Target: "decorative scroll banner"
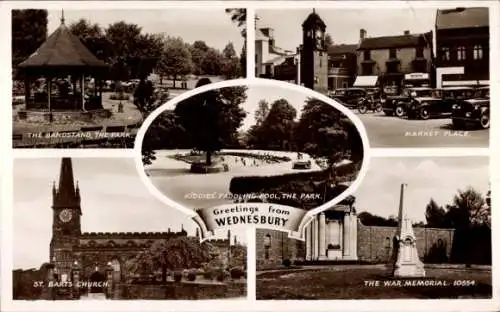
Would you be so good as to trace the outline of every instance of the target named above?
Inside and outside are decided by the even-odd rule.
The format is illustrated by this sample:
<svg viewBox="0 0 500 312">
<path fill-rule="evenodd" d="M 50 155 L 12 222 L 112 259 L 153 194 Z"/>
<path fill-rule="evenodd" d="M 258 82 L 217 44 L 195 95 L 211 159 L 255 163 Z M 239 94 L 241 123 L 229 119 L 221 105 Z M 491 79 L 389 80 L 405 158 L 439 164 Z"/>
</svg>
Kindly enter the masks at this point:
<svg viewBox="0 0 500 312">
<path fill-rule="evenodd" d="M 202 239 L 206 239 L 215 235 L 215 231 L 238 226 L 254 226 L 258 228 L 263 228 L 289 232 L 291 236 L 298 238 L 302 236 L 303 221 L 304 217 L 308 211 L 301 209 L 288 206 L 270 203 L 236 203 L 200 209 L 197 210 L 197 216 L 193 217 L 194 221 L 198 224 L 201 230 Z"/>
</svg>

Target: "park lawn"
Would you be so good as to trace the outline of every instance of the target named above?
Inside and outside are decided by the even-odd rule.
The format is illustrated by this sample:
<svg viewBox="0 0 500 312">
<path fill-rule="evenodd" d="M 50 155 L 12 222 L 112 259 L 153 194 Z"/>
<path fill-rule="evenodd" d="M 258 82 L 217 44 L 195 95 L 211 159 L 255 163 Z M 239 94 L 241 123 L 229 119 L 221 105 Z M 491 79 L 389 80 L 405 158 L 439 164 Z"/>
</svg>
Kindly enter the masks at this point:
<svg viewBox="0 0 500 312">
<path fill-rule="evenodd" d="M 386 271 L 383 267 L 345 266 L 341 269 L 333 267 L 329 268 L 313 269 L 305 271 L 282 271 L 264 272 L 257 276 L 257 299 L 265 300 L 274 299 L 282 300 L 315 299 L 423 299 L 450 298 L 491 298 L 492 294 L 491 277 L 491 270 L 486 270 L 481 271 L 473 269 L 426 269 L 427 279 L 446 280 L 449 286 L 455 280 L 474 280 L 477 285 L 468 287 L 437 286 L 418 287 L 368 287 L 364 285 L 364 281 L 375 280 L 383 281 L 388 279 Z"/>
</svg>

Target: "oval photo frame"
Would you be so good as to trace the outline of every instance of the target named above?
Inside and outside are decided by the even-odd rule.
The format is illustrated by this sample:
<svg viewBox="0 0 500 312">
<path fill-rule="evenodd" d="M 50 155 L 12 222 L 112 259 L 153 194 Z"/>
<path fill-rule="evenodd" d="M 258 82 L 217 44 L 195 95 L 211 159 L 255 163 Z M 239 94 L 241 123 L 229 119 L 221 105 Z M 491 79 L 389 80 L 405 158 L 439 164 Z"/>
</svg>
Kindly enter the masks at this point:
<svg viewBox="0 0 500 312">
<path fill-rule="evenodd" d="M 142 181 L 151 193 L 167 206 L 178 210 L 192 217 L 198 223 L 202 222 L 197 214 L 195 209 L 187 207 L 171 199 L 160 191 L 152 182 L 146 173 L 142 157 L 142 143 L 149 128 L 156 118 L 165 111 L 174 109 L 176 104 L 193 96 L 209 91 L 229 87 L 250 86 L 263 86 L 287 89 L 321 101 L 332 106 L 343 114 L 352 121 L 356 128 L 362 141 L 363 149 L 363 158 L 361 163 L 361 167 L 354 181 L 342 193 L 331 200 L 321 205 L 310 210 L 305 214 L 300 223 L 299 230 L 303 238 L 303 232 L 307 225 L 312 221 L 312 217 L 321 212 L 329 209 L 341 202 L 349 196 L 353 194 L 363 180 L 368 170 L 370 158 L 370 151 L 369 142 L 366 130 L 361 120 L 351 111 L 340 103 L 322 94 L 310 89 L 301 86 L 280 81 L 258 78 L 250 80 L 246 79 L 236 79 L 208 84 L 186 92 L 163 104 L 156 109 L 145 119 L 140 128 L 135 139 L 133 152 L 137 170 Z"/>
</svg>

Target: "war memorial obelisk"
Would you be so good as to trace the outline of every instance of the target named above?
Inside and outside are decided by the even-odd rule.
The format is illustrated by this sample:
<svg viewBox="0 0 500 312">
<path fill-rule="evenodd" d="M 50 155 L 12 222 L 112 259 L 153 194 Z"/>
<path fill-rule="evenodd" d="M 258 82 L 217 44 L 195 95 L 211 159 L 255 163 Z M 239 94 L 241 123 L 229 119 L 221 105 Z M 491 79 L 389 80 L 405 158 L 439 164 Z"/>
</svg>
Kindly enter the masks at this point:
<svg viewBox="0 0 500 312">
<path fill-rule="evenodd" d="M 392 273 L 394 277 L 425 277 L 424 264 L 420 261 L 416 244 L 416 237 L 413 230 L 411 219 L 408 218 L 404 204 L 404 192 L 407 185 L 405 184 L 401 184 L 400 199 L 399 207 L 398 226 L 396 239 L 397 243 L 396 244 L 397 252 L 394 259 Z"/>
</svg>

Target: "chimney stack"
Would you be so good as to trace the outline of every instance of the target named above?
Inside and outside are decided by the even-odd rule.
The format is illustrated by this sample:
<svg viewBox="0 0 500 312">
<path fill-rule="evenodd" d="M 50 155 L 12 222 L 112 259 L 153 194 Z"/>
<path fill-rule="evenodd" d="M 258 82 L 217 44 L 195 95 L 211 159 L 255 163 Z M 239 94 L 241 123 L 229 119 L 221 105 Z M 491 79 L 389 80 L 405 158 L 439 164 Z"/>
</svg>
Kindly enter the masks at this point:
<svg viewBox="0 0 500 312">
<path fill-rule="evenodd" d="M 405 30 L 404 33 L 404 35 L 410 35 L 410 31 L 409 30 Z"/>
</svg>

